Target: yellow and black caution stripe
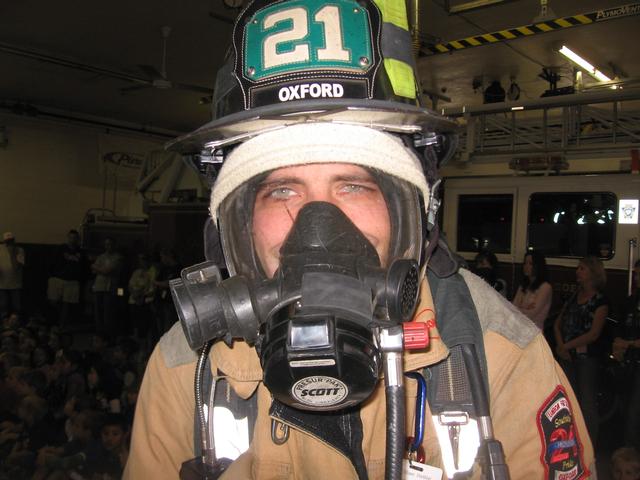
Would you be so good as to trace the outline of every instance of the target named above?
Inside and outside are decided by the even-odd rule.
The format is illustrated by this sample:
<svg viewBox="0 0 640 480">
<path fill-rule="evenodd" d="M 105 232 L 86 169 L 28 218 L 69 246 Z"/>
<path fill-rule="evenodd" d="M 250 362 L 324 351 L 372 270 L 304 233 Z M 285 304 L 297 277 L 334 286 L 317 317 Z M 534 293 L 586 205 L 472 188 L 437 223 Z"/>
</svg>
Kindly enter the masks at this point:
<svg viewBox="0 0 640 480">
<path fill-rule="evenodd" d="M 640 2 L 621 6 L 539 22 L 523 26 L 477 35 L 444 43 L 427 45 L 423 48 L 421 53 L 426 56 L 443 53 L 505 41 L 576 26 L 587 25 L 607 20 L 611 20 L 633 15 L 640 15 Z"/>
</svg>

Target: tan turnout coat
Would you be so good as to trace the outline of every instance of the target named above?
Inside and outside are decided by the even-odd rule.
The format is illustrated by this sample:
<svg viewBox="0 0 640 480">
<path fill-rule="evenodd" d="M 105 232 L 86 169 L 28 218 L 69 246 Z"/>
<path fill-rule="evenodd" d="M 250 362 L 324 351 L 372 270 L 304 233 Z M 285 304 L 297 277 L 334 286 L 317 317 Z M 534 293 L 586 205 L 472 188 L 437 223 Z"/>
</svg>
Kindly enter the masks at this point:
<svg viewBox="0 0 640 480">
<path fill-rule="evenodd" d="M 488 370 L 491 415 L 496 438 L 501 441 L 512 479 L 546 479 L 543 438 L 538 419 L 542 408 L 559 385 L 565 387 L 582 451 L 580 453 L 585 471 L 594 472 L 594 454 L 577 401 L 562 370 L 555 361 L 543 336 L 535 326 L 478 277 L 462 270 L 462 274 L 470 290 L 483 331 Z M 150 358 L 140 392 L 134 424 L 131 449 L 124 476 L 126 480 L 177 479 L 181 464 L 194 456 L 194 400 L 193 383 L 196 359 L 188 347 L 180 326 L 176 324 L 162 339 Z M 337 479 L 357 479 L 356 472 L 349 460 L 333 448 L 308 434 L 291 428 L 288 442 L 279 446 L 271 441 L 271 423 L 268 412 L 272 397 L 261 382 L 262 373 L 255 350 L 242 342 L 236 342 L 231 349 L 219 341 L 211 352 L 212 365 L 228 374 L 229 382 L 239 396 L 246 398 L 258 388 L 258 417 L 250 449 L 231 465 L 222 479 L 306 480 Z M 362 407 L 363 451 L 370 480 L 384 479 L 385 438 L 386 432 L 384 386 L 381 381 L 379 387 Z M 433 328 L 429 348 L 423 352 L 405 354 L 405 371 L 418 370 L 444 359 L 449 352 Z M 442 468 L 440 451 L 430 413 L 427 413 L 424 447 L 427 463 Z M 415 402 L 415 381 L 407 383 L 407 432 L 412 431 Z M 434 306 L 426 281 L 422 289 L 418 312 Z M 481 468 L 476 464 L 473 477 L 479 478 Z M 588 473 L 581 478 L 596 478 Z"/>
</svg>

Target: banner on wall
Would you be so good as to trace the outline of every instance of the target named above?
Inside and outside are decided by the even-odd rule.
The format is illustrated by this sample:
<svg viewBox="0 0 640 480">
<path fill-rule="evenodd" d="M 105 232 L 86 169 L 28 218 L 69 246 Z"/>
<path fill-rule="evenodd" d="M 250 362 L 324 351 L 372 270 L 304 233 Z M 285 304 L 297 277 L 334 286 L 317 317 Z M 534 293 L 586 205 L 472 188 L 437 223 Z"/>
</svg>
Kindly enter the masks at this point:
<svg viewBox="0 0 640 480">
<path fill-rule="evenodd" d="M 188 168 L 178 153 L 165 151 L 162 143 L 104 134 L 98 140 L 99 171 L 103 181 L 103 198 L 110 198 L 113 204 L 117 195 L 131 194 L 131 202 L 169 202 L 188 203 L 207 196 L 206 187 L 198 173 Z M 103 203 L 108 204 L 106 199 Z"/>
<path fill-rule="evenodd" d="M 147 160 L 165 156 L 162 143 L 138 138 L 132 138 L 110 134 L 100 134 L 98 140 L 98 170 L 101 176 L 106 176 L 109 183 L 117 180 L 118 190 L 133 189 Z"/>
</svg>

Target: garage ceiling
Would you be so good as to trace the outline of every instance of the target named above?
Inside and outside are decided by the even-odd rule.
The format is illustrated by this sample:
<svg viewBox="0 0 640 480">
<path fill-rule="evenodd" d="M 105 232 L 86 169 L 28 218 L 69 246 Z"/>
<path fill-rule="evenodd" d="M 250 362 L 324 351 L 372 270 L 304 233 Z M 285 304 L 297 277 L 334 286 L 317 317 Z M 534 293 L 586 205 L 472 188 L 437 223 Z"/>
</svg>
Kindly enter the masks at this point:
<svg viewBox="0 0 640 480">
<path fill-rule="evenodd" d="M 93 2 L 51 2 L 26 0 L 0 3 L 0 110 L 21 114 L 40 115 L 46 111 L 64 115 L 85 115 L 134 124 L 169 136 L 192 130 L 209 120 L 209 106 L 200 101 L 213 86 L 216 70 L 221 63 L 231 34 L 231 25 L 220 18 L 234 18 L 236 11 L 224 7 L 221 0 L 160 1 L 152 0 Z M 506 90 L 513 78 L 520 88 L 523 100 L 535 100 L 548 88 L 548 83 L 538 77 L 543 67 L 554 67 L 562 76 L 558 86 L 571 85 L 572 68 L 553 48 L 560 44 L 567 44 L 611 77 L 616 72 L 630 78 L 640 77 L 640 57 L 637 46 L 640 42 L 640 15 L 629 15 L 621 18 L 539 34 L 443 54 L 423 56 L 419 59 L 419 72 L 424 89 L 449 99 L 438 99 L 437 108 L 482 105 L 482 88 L 499 79 Z M 494 0 L 491 6 L 469 9 L 470 3 L 492 3 L 488 0 L 476 1 L 420 0 L 422 37 L 426 42 L 439 43 L 530 24 L 542 13 L 541 3 L 547 3 L 549 17 L 559 18 L 625 5 L 620 1 L 570 0 Z M 171 26 L 166 45 L 166 70 L 168 81 L 188 86 L 183 88 L 160 88 L 126 89 L 138 85 L 132 78 L 148 79 L 149 66 L 161 71 L 163 54 L 162 26 Z M 71 66 L 64 66 L 42 61 L 42 55 L 64 60 Z M 463 13 L 451 14 L 454 9 L 462 9 Z"/>
</svg>

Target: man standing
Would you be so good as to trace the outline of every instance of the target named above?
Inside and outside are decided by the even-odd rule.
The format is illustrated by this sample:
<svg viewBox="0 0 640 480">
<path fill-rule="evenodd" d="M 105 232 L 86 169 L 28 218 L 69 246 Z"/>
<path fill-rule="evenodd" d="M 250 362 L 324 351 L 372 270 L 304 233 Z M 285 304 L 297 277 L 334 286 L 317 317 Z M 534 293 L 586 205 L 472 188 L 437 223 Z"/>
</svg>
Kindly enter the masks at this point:
<svg viewBox="0 0 640 480">
<path fill-rule="evenodd" d="M 111 238 L 106 238 L 104 242 L 104 252 L 96 258 L 95 262 L 91 266 L 91 271 L 96 274 L 92 290 L 95 296 L 95 324 L 96 332 L 105 334 L 109 336 L 113 334 L 117 328 L 116 321 L 117 299 L 117 289 L 121 271 L 123 267 L 123 257 L 115 250 L 115 241 Z"/>
<path fill-rule="evenodd" d="M 52 275 L 49 279 L 47 294 L 49 302 L 57 309 L 59 324 L 65 327 L 78 313 L 78 307 L 80 300 L 80 284 L 85 274 L 86 264 L 86 257 L 80 247 L 80 236 L 78 231 L 71 229 L 67 235 L 67 242 L 59 247 L 54 263 Z"/>
<path fill-rule="evenodd" d="M 624 438 L 627 446 L 633 446 L 640 451 L 640 260 L 635 262 L 633 271 L 635 288 L 632 294 L 625 303 L 624 316 L 618 327 L 612 346 L 613 357 L 621 363 L 624 396 L 623 406 L 626 418 L 624 433 Z"/>
<path fill-rule="evenodd" d="M 23 270 L 25 262 L 25 255 L 24 250 L 20 247 L 15 245 L 15 235 L 11 232 L 5 232 L 3 235 L 3 241 L 0 245 L 0 315 L 2 318 L 6 315 L 12 312 L 20 313 L 22 307 L 21 300 L 21 293 L 23 285 Z"/>
<path fill-rule="evenodd" d="M 171 248 L 163 248 L 160 253 L 160 262 L 155 280 L 154 279 L 155 297 L 153 307 L 155 318 L 155 331 L 157 335 L 154 339 L 154 343 L 176 322 L 176 314 L 171 297 L 169 286 L 170 279 L 179 278 L 181 268 L 178 262 L 176 253 Z"/>
</svg>

